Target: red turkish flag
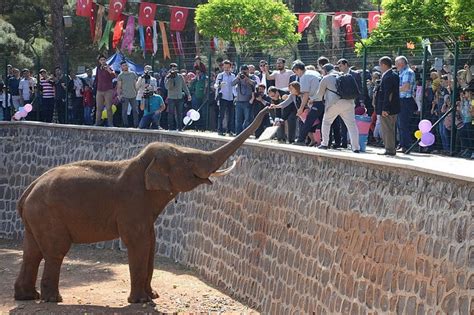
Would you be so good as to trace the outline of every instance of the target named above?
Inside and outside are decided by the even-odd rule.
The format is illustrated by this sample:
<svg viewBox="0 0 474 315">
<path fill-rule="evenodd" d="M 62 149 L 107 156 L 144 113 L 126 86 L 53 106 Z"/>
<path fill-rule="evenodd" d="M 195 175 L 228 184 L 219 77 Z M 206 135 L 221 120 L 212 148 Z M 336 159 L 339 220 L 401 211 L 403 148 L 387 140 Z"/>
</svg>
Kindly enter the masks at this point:
<svg viewBox="0 0 474 315">
<path fill-rule="evenodd" d="M 93 0 L 77 0 L 76 7 L 76 14 L 77 16 L 90 17 L 92 8 Z"/>
<path fill-rule="evenodd" d="M 299 14 L 298 19 L 299 20 L 298 27 L 298 33 L 302 33 L 311 23 L 316 15 L 316 13 L 306 13 L 302 14 Z"/>
<path fill-rule="evenodd" d="M 139 13 L 138 24 L 142 26 L 153 26 L 153 23 L 155 16 L 156 9 L 157 5 L 152 3 L 142 2 L 140 5 Z"/>
<path fill-rule="evenodd" d="M 170 30 L 173 31 L 178 31 L 180 32 L 184 30 L 188 15 L 188 11 L 190 11 L 186 8 L 178 7 L 173 7 L 171 8 L 170 21 Z"/>
<path fill-rule="evenodd" d="M 380 21 L 381 16 L 383 15 L 383 11 L 379 12 L 380 11 L 370 11 L 368 14 L 368 28 L 369 32 L 372 32 L 373 29 L 377 28 L 378 25 Z"/>
<path fill-rule="evenodd" d="M 352 12 L 336 12 L 335 21 L 334 19 L 334 24 L 338 26 L 339 27 L 343 27 L 347 25 L 352 23 Z"/>
<path fill-rule="evenodd" d="M 110 0 L 109 3 L 108 20 L 117 21 L 121 19 L 121 16 L 127 0 Z"/>
<path fill-rule="evenodd" d="M 95 36 L 96 19 L 95 14 L 97 10 L 97 5 L 94 3 L 92 3 L 90 13 L 89 19 L 90 27 L 90 33 L 92 41 L 94 40 Z"/>
<path fill-rule="evenodd" d="M 152 27 L 146 27 L 145 32 L 145 51 L 153 53 L 153 42 Z"/>
</svg>

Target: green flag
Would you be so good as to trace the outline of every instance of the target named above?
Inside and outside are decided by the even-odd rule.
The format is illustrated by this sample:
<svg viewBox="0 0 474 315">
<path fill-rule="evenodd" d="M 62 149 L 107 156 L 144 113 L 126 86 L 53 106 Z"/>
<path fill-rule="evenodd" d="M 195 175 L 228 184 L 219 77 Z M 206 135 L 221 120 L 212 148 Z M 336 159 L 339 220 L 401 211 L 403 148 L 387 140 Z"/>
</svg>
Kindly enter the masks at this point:
<svg viewBox="0 0 474 315">
<path fill-rule="evenodd" d="M 113 23 L 113 21 L 109 20 L 106 25 L 103 35 L 98 45 L 99 51 L 105 44 L 105 47 L 108 51 L 109 47 L 109 35 L 110 35 Z"/>
<path fill-rule="evenodd" d="M 326 42 L 327 30 L 327 15 L 323 14 L 319 14 L 319 40 L 325 43 Z"/>
</svg>

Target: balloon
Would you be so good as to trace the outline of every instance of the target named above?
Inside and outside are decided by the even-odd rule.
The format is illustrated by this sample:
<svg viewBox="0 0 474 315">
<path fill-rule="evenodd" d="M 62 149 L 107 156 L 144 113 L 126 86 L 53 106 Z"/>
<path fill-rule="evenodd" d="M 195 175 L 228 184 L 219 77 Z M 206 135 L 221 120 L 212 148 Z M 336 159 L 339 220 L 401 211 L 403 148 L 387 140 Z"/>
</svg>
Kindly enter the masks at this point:
<svg viewBox="0 0 474 315">
<path fill-rule="evenodd" d="M 32 111 L 33 107 L 31 104 L 27 104 L 24 106 L 24 110 L 28 113 Z"/>
<path fill-rule="evenodd" d="M 417 140 L 421 139 L 422 135 L 422 132 L 420 130 L 416 130 L 418 131 L 415 131 L 414 135 Z"/>
<path fill-rule="evenodd" d="M 107 119 L 107 111 L 105 108 L 102 112 L 102 114 L 101 119 L 103 120 Z M 112 111 L 112 115 L 113 114 L 115 113 L 117 109 L 116 105 L 113 104 L 111 107 Z"/>
<path fill-rule="evenodd" d="M 427 145 L 420 141 L 419 144 L 419 146 L 423 147 L 427 147 Z"/>
<path fill-rule="evenodd" d="M 24 107 L 20 106 L 18 109 L 18 111 L 23 111 L 24 109 Z"/>
<path fill-rule="evenodd" d="M 435 135 L 430 132 L 426 133 L 424 133 L 421 138 L 421 142 L 427 146 L 431 146 L 435 141 Z"/>
<path fill-rule="evenodd" d="M 188 111 L 186 115 L 187 117 L 191 117 L 191 112 L 192 114 L 193 109 L 192 109 Z"/>
<path fill-rule="evenodd" d="M 19 117 L 22 117 L 23 118 L 27 116 L 28 114 L 28 112 L 27 112 L 23 109 L 18 112 L 19 113 Z"/>
<path fill-rule="evenodd" d="M 190 118 L 194 121 L 196 121 L 200 119 L 200 114 L 199 112 L 194 110 L 191 114 Z"/>
<path fill-rule="evenodd" d="M 20 113 L 18 110 L 14 115 L 14 119 L 17 120 L 19 120 L 23 117 L 19 115 L 21 114 Z"/>
<path fill-rule="evenodd" d="M 187 116 L 183 118 L 183 121 L 184 125 L 187 125 L 192 123 L 192 119 L 189 117 Z"/>
<path fill-rule="evenodd" d="M 426 120 L 421 120 L 418 125 L 419 129 L 422 133 L 422 134 L 430 132 L 432 125 L 430 121 L 425 119 Z"/>
</svg>

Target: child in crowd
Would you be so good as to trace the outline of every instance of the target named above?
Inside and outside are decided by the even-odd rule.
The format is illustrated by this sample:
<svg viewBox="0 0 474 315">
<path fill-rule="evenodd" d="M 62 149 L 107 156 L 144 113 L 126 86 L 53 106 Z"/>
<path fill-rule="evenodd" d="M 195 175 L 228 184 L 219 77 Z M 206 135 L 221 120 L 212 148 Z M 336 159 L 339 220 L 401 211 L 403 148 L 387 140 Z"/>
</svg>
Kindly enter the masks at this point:
<svg viewBox="0 0 474 315">
<path fill-rule="evenodd" d="M 93 124 L 92 115 L 92 110 L 94 106 L 94 101 L 93 97 L 92 88 L 88 85 L 87 84 L 84 86 L 83 97 L 84 117 L 84 121 L 85 125 L 91 125 Z"/>
<path fill-rule="evenodd" d="M 472 157 L 474 153 L 474 128 L 472 116 L 474 113 L 474 108 L 472 96 L 473 92 L 468 89 L 469 88 L 464 88 L 460 96 L 460 101 L 458 101 L 458 106 L 460 113 L 463 125 L 459 130 L 459 139 L 461 146 L 460 156 L 466 158 Z"/>
</svg>

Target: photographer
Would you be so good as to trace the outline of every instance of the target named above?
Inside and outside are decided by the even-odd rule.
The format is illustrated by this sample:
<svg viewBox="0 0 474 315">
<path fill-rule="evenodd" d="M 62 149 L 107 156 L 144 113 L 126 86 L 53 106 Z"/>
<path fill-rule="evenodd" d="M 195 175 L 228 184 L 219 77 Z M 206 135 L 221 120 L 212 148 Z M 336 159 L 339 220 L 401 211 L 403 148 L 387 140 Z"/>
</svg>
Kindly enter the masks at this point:
<svg viewBox="0 0 474 315">
<path fill-rule="evenodd" d="M 170 68 L 166 76 L 165 81 L 165 87 L 168 91 L 168 126 L 169 130 L 176 129 L 181 132 L 183 125 L 182 118 L 183 120 L 183 91 L 186 95 L 189 102 L 192 99 L 184 78 L 179 72 L 177 68 L 177 64 L 171 62 Z"/>
<path fill-rule="evenodd" d="M 145 65 L 144 70 L 144 74 L 137 79 L 136 86 L 137 94 L 136 99 L 138 102 L 139 108 L 144 106 L 147 101 L 149 97 L 156 91 L 158 86 L 156 78 L 152 76 L 152 67 L 149 65 Z"/>
<path fill-rule="evenodd" d="M 236 134 L 239 134 L 246 128 L 250 125 L 252 118 L 252 109 L 249 101 L 252 97 L 252 93 L 255 91 L 256 81 L 249 77 L 249 70 L 247 65 L 242 65 L 240 68 L 240 72 L 237 76 L 232 82 L 232 86 L 237 86 L 237 95 L 235 113 L 235 122 Z"/>
<path fill-rule="evenodd" d="M 102 112 L 105 106 L 107 113 L 108 126 L 113 128 L 113 114 L 112 109 L 113 91 L 114 89 L 113 84 L 113 80 L 116 76 L 115 72 L 110 67 L 106 62 L 106 57 L 103 55 L 99 55 L 98 60 L 98 65 L 96 75 L 97 88 L 96 101 L 96 121 L 95 125 L 100 127 L 102 120 Z"/>
<path fill-rule="evenodd" d="M 266 88 L 265 84 L 261 83 L 257 86 L 257 91 L 253 93 L 253 95 L 250 101 L 250 103 L 252 106 L 253 116 L 255 117 L 263 108 L 267 106 L 265 99 L 269 100 L 268 99 L 265 94 L 266 90 Z M 259 138 L 260 136 L 266 128 L 271 126 L 269 113 L 267 113 L 262 121 L 261 125 L 258 128 L 255 132 L 255 138 Z"/>
</svg>

